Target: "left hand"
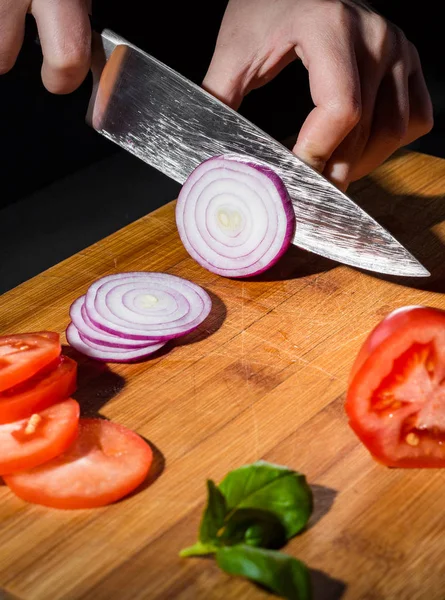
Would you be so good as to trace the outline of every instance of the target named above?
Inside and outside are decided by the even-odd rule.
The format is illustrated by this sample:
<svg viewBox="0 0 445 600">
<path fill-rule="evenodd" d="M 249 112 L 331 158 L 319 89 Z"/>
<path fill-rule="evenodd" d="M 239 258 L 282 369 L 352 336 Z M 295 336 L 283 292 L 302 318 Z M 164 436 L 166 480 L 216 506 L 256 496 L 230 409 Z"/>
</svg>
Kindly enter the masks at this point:
<svg viewBox="0 0 445 600">
<path fill-rule="evenodd" d="M 430 131 L 433 125 L 433 111 L 417 51 L 398 28 L 368 8 L 351 0 L 229 0 L 219 33 L 214 54 L 203 84 L 207 90 L 237 110 L 245 95 L 268 82 L 298 56 L 308 70 L 311 95 L 315 106 L 304 122 L 293 150 L 300 158 L 321 172 L 341 189 L 346 190 L 349 183 L 368 174 L 396 150 Z"/>
</svg>

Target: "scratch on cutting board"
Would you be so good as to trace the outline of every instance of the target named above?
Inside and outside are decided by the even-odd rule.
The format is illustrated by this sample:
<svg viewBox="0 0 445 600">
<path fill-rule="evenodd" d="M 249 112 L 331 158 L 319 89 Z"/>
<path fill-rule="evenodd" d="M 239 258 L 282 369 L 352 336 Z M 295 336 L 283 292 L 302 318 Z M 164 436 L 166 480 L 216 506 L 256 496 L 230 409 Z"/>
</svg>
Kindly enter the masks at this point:
<svg viewBox="0 0 445 600">
<path fill-rule="evenodd" d="M 323 373 L 329 377 L 329 378 L 337 380 L 338 378 L 332 373 L 328 371 L 297 355 L 293 352 L 289 350 L 275 344 L 269 341 L 268 344 L 279 352 L 284 354 L 290 358 L 292 362 L 299 361 L 311 368 Z M 260 337 L 256 335 L 249 331 L 244 332 L 250 335 L 256 339 L 263 341 Z"/>
<path fill-rule="evenodd" d="M 144 217 L 142 218 L 145 220 L 150 220 L 150 221 L 155 223 L 158 228 L 162 229 L 163 232 L 170 234 L 172 233 L 171 226 L 163 222 L 163 220 L 158 217 L 151 214 Z"/>
<path fill-rule="evenodd" d="M 196 383 L 196 361 L 191 364 L 192 373 L 192 381 L 193 395 L 193 399 L 195 406 L 195 411 L 198 415 L 199 413 L 199 406 L 197 390 Z"/>
<path fill-rule="evenodd" d="M 297 360 L 303 363 L 303 364 L 324 374 L 333 380 L 339 380 L 339 378 L 330 372 L 324 369 L 323 368 L 313 364 L 306 360 L 301 357 L 296 357 Z"/>
<path fill-rule="evenodd" d="M 248 363 L 245 359 L 245 351 L 244 342 L 246 333 L 245 328 L 245 319 L 244 310 L 246 297 L 245 294 L 245 285 L 243 281 L 241 288 L 241 363 L 245 372 L 245 380 L 248 387 L 251 387 L 251 383 L 249 377 Z M 254 459 L 258 459 L 259 449 L 259 436 L 258 421 L 255 408 L 255 402 L 252 396 L 249 408 L 252 416 L 253 439 L 254 443 L 253 451 Z"/>
<path fill-rule="evenodd" d="M 51 279 L 62 280 L 66 278 L 66 275 L 59 275 L 52 273 L 41 273 L 40 276 L 41 278 L 46 279 Z"/>
<path fill-rule="evenodd" d="M 370 329 L 367 329 L 352 337 L 348 338 L 343 342 L 338 344 L 336 344 L 336 349 L 339 349 L 358 339 L 363 338 L 367 334 L 369 334 Z"/>
<path fill-rule="evenodd" d="M 106 247 L 104 248 L 102 243 L 100 241 L 99 244 L 101 254 L 103 254 L 109 256 L 113 261 L 115 269 L 116 267 L 117 269 L 117 263 L 118 259 L 113 252 L 107 249 Z"/>
</svg>

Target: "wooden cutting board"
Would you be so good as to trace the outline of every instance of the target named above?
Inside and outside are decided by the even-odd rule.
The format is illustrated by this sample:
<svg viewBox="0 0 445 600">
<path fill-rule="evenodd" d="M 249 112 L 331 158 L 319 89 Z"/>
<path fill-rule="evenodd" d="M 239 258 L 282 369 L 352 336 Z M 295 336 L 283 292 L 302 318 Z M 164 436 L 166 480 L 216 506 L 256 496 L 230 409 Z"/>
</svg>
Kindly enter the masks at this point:
<svg viewBox="0 0 445 600">
<path fill-rule="evenodd" d="M 442 240 L 445 236 L 445 161 L 414 153 L 400 153 L 349 191 L 358 202 L 401 240 L 433 274 L 429 280 L 409 280 L 369 275 L 293 248 L 277 267 L 257 280 L 242 282 L 223 279 L 205 271 L 186 255 L 175 230 L 173 202 L 2 296 L 0 304 L 0 334 L 47 329 L 63 332 L 68 322 L 68 307 L 96 278 L 119 271 L 156 270 L 183 276 L 210 290 L 215 308 L 205 327 L 159 357 L 143 364 L 102 367 L 66 348 L 66 352 L 79 360 L 79 388 L 75 395 L 87 415 L 99 413 L 136 430 L 152 444 L 157 458 L 149 480 L 139 493 L 110 507 L 88 511 L 60 511 L 24 504 L 2 485 L 0 496 L 0 596 L 29 600 L 232 599 L 259 600 L 271 597 L 248 582 L 221 574 L 211 560 L 178 558 L 179 550 L 195 541 L 205 497 L 205 479 L 220 481 L 229 470 L 261 458 L 283 464 L 306 474 L 315 494 L 315 512 L 307 530 L 286 546 L 286 551 L 306 562 L 312 570 L 316 599 L 443 599 L 445 595 L 445 470 L 391 470 L 375 463 L 350 430 L 343 409 L 348 374 L 355 355 L 371 328 L 392 309 L 407 304 L 424 304 L 445 308 L 445 256 Z"/>
</svg>

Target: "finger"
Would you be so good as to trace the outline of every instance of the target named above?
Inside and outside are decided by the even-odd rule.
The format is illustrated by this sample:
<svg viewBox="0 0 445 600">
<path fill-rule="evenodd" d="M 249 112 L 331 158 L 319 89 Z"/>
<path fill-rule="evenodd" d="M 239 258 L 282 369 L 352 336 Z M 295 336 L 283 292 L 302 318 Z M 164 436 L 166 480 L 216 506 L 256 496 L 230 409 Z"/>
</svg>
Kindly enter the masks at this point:
<svg viewBox="0 0 445 600">
<path fill-rule="evenodd" d="M 431 131 L 434 124 L 433 107 L 431 99 L 424 76 L 419 56 L 416 48 L 410 43 L 411 72 L 408 79 L 409 99 L 410 106 L 408 131 L 404 141 L 404 145 L 408 144 Z"/>
<path fill-rule="evenodd" d="M 408 130 L 409 119 L 408 64 L 402 57 L 392 68 L 383 79 L 377 95 L 371 132 L 366 146 L 360 159 L 356 164 L 350 174 L 350 180 L 354 181 L 368 174 L 383 162 L 399 148 L 404 145 Z"/>
<path fill-rule="evenodd" d="M 253 89 L 263 86 L 270 81 L 289 64 L 295 59 L 295 54 L 286 48 L 279 52 L 270 60 L 264 60 L 256 69 L 252 67 L 253 60 L 249 60 L 250 52 L 244 46 L 242 40 L 232 40 L 231 44 L 222 43 L 217 44 L 208 69 L 202 84 L 203 88 L 232 108 L 238 110 L 244 97 Z"/>
<path fill-rule="evenodd" d="M 71 93 L 84 81 L 90 66 L 91 40 L 91 31 L 87 8 L 84 0 L 33 0 L 32 11 L 37 23 L 44 59 L 42 69 L 42 79 L 45 86 L 49 91 L 58 94 Z"/>
<path fill-rule="evenodd" d="M 331 34 L 320 38 L 313 36 L 307 37 L 304 47 L 297 49 L 297 53 L 304 56 L 304 61 L 309 73 L 310 90 L 315 107 L 309 114 L 300 131 L 293 151 L 305 162 L 322 172 L 327 162 L 335 150 L 360 120 L 362 109 L 360 83 L 353 41 L 346 31 L 342 36 Z"/>
<path fill-rule="evenodd" d="M 334 151 L 326 165 L 323 174 L 335 184 L 341 190 L 346 191 L 350 178 L 350 174 L 355 164 L 362 154 L 365 148 L 369 138 L 377 93 L 382 79 L 382 67 L 378 68 L 375 61 L 365 60 L 360 64 L 360 81 L 362 104 L 362 115 L 359 122 Z"/>
<path fill-rule="evenodd" d="M 215 47 L 207 72 L 202 83 L 202 87 L 219 99 L 236 110 L 238 109 L 247 90 L 249 75 L 251 53 L 250 42 L 246 43 L 246 36 L 239 32 L 238 27 L 233 27 L 232 23 L 243 22 L 242 14 L 239 15 L 240 6 L 229 2 L 223 17 Z"/>
<path fill-rule="evenodd" d="M 25 22 L 25 18 L 27 10 L 27 4 L 21 0 L 7 0 L 6 2 L 2 2 L 0 6 L 0 74 L 4 74 L 11 70 L 15 63 L 24 39 Z"/>
<path fill-rule="evenodd" d="M 230 54 L 226 54 L 221 49 L 216 48 L 207 72 L 202 83 L 202 87 L 214 96 L 235 110 L 239 108 L 243 99 L 247 92 L 248 83 L 247 70 L 247 66 L 244 66 Z"/>
</svg>

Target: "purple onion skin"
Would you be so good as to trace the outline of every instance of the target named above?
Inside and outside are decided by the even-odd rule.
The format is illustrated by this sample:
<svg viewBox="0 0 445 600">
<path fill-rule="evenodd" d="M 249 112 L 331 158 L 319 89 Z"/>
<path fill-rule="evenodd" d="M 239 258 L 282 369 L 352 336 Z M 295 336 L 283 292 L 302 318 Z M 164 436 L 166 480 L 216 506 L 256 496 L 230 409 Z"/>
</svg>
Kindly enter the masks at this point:
<svg viewBox="0 0 445 600">
<path fill-rule="evenodd" d="M 286 187 L 282 180 L 273 169 L 248 157 L 226 154 L 211 157 L 205 160 L 196 167 L 189 176 L 190 178 L 203 165 L 217 160 L 226 159 L 234 162 L 238 161 L 251 167 L 262 173 L 270 179 L 278 191 L 283 203 L 287 224 L 283 242 L 280 248 L 268 264 L 258 269 L 247 274 L 239 275 L 225 275 L 222 269 L 216 268 L 210 272 L 232 279 L 247 279 L 258 276 L 267 271 L 278 262 L 278 261 L 286 252 L 290 246 L 296 230 L 297 225 L 292 202 Z M 208 265 L 200 265 L 209 270 Z M 177 202 L 180 203 L 180 194 Z"/>
<path fill-rule="evenodd" d="M 71 321 L 66 331 L 66 337 L 69 344 L 79 352 L 95 360 L 106 362 L 129 363 L 140 362 L 159 354 L 169 340 L 185 336 L 199 327 L 209 315 L 212 305 L 210 296 L 202 287 L 180 277 L 163 273 L 139 272 L 119 273 L 96 280 L 87 291 L 86 295 L 80 297 L 72 303 L 70 309 Z M 153 281 L 169 281 L 169 286 L 178 294 L 182 294 L 182 298 L 185 303 L 184 311 L 180 312 L 181 316 L 166 324 L 161 321 L 157 326 L 162 336 L 149 335 L 142 346 L 140 339 L 136 342 L 128 331 L 109 331 L 107 319 L 99 312 L 95 310 L 104 322 L 97 322 L 93 315 L 89 313 L 86 301 L 90 292 L 93 305 L 105 281 L 108 287 L 102 293 L 106 293 L 114 289 L 113 283 L 119 285 L 123 282 L 132 283 L 133 278 L 138 285 L 145 280 L 152 285 Z M 112 316 L 119 312 L 121 299 L 119 295 L 115 300 L 117 304 Z M 104 336 L 106 332 L 112 335 L 111 339 L 99 339 L 95 336 Z M 129 329 L 131 330 L 133 323 L 129 320 Z M 190 321 L 181 322 L 186 316 Z M 176 329 L 176 333 L 172 333 L 171 329 Z M 178 314 L 173 312 L 173 316 Z"/>
<path fill-rule="evenodd" d="M 165 344 L 156 351 L 149 351 L 145 354 L 141 354 L 140 356 L 132 358 L 124 358 L 117 355 L 113 357 L 113 355 L 107 356 L 94 355 L 91 353 L 85 353 L 73 339 L 72 340 L 70 329 L 70 324 L 67 328 L 65 333 L 67 341 L 75 350 L 93 360 L 106 363 L 121 363 L 125 364 L 136 363 L 142 362 L 150 358 L 154 358 L 160 354 L 164 350 Z"/>
<path fill-rule="evenodd" d="M 78 330 L 81 335 L 89 341 L 109 347 L 111 349 L 117 349 L 128 350 L 133 349 L 135 350 L 144 346 L 148 346 L 152 343 L 156 343 L 160 340 L 134 340 L 134 346 L 130 344 L 125 345 L 119 342 L 125 337 L 116 335 L 115 336 L 116 340 L 115 343 L 98 339 L 94 337 L 97 333 L 85 322 L 81 310 L 79 317 L 75 313 L 76 304 L 81 300 L 79 298 L 73 302 L 70 308 L 70 314 L 71 320 Z M 81 329 L 77 323 L 78 318 L 84 326 Z M 103 330 L 102 330 L 103 334 L 114 335 Z M 90 332 L 92 333 L 86 333 L 86 331 Z M 133 340 L 127 339 L 131 342 Z"/>
</svg>

